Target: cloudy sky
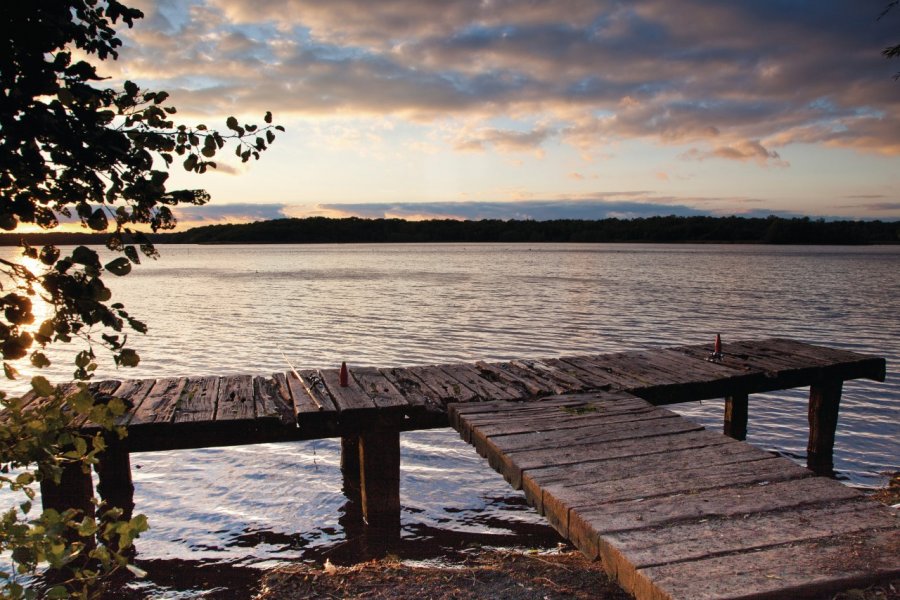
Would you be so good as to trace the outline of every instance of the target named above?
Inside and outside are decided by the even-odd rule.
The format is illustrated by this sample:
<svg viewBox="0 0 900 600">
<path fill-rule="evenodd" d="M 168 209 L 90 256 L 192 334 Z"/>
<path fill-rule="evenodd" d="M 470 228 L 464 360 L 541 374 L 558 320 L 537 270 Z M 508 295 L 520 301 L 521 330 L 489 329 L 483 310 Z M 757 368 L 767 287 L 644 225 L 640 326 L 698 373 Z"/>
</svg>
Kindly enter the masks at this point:
<svg viewBox="0 0 900 600">
<path fill-rule="evenodd" d="M 126 45 L 117 64 L 103 67 L 114 83 L 128 77 L 144 87 L 168 90 L 184 122 L 222 126 L 227 115 L 259 121 L 267 109 L 287 130 L 258 163 L 225 165 L 215 175 L 175 175 L 175 185 L 207 188 L 214 197 L 211 206 L 181 214 L 186 224 L 310 215 L 493 218 L 594 218 L 667 214 L 773 214 L 900 219 L 900 82 L 893 79 L 900 65 L 879 55 L 884 46 L 900 42 L 900 8 L 878 20 L 886 0 L 698 0 L 596 1 L 434 0 L 132 0 L 147 15 L 130 31 L 122 29 Z"/>
</svg>

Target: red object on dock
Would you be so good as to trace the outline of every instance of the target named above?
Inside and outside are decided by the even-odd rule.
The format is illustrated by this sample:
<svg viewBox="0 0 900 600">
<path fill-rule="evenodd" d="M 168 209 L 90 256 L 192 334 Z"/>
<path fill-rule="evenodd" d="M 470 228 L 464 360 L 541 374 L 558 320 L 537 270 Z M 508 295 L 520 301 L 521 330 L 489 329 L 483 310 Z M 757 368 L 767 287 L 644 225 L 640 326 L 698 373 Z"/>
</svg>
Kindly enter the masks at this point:
<svg viewBox="0 0 900 600">
<path fill-rule="evenodd" d="M 716 334 L 715 342 L 714 347 L 714 354 L 719 355 L 721 355 L 722 351 L 721 344 L 721 339 L 720 334 Z"/>
<path fill-rule="evenodd" d="M 348 370 L 346 364 L 346 362 L 342 362 L 339 377 L 339 383 L 341 387 L 348 387 L 349 384 L 348 379 Z"/>
</svg>

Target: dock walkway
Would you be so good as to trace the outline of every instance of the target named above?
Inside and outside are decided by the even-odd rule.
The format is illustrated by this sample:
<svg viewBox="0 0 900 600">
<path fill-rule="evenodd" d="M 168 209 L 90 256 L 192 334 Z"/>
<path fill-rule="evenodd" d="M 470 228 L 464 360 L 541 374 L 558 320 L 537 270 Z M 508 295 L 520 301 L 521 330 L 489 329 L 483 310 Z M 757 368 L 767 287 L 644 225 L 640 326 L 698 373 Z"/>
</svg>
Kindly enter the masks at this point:
<svg viewBox="0 0 900 600">
<path fill-rule="evenodd" d="M 491 402 L 450 406 L 451 423 L 515 489 L 523 489 L 528 501 L 565 537 L 590 558 L 600 558 L 609 574 L 638 599 L 791 598 L 848 588 L 900 576 L 900 524 L 893 510 L 832 479 L 815 476 L 812 471 L 719 433 L 708 432 L 688 419 L 629 394 L 603 392 L 550 397 L 528 402 Z"/>
<path fill-rule="evenodd" d="M 370 526 L 400 531 L 400 432 L 454 425 L 567 537 L 589 556 L 601 556 L 624 587 L 642 598 L 763 597 L 772 590 L 809 591 L 870 580 L 900 571 L 896 520 L 842 484 L 812 475 L 832 473 L 832 453 L 843 382 L 859 378 L 885 380 L 885 359 L 783 339 L 726 343 L 711 361 L 712 344 L 558 358 L 392 368 L 352 367 L 346 375 L 340 369 L 302 370 L 263 376 L 242 375 L 92 382 L 94 395 L 123 398 L 129 408 L 119 421 L 129 434 L 122 441 L 111 434 L 96 466 L 100 498 L 130 515 L 134 507 L 130 453 L 340 437 L 345 488 L 358 490 L 364 521 Z M 739 442 L 745 438 L 751 394 L 808 386 L 809 392 L 808 470 Z M 94 511 L 92 477 L 75 465 L 64 470 L 61 483 L 41 482 L 44 508 L 74 507 Z M 724 435 L 712 433 L 660 406 L 712 398 L 725 398 Z M 26 394 L 24 407 L 42 400 Z M 78 425 L 89 432 L 97 427 L 84 421 Z M 758 567 L 742 568 L 751 555 Z"/>
</svg>

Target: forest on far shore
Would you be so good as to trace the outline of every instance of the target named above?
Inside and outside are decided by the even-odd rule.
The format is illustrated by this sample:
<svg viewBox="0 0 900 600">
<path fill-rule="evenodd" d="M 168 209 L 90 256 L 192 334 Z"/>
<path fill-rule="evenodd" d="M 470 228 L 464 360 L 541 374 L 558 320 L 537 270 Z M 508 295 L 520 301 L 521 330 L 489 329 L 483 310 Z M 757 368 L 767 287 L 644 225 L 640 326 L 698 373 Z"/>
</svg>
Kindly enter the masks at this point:
<svg viewBox="0 0 900 600">
<path fill-rule="evenodd" d="M 832 221 L 770 216 L 765 218 L 691 216 L 660 216 L 630 219 L 572 220 L 480 220 L 476 221 L 442 220 L 409 221 L 400 219 L 365 219 L 354 217 L 336 219 L 323 217 L 289 218 L 242 224 L 211 225 L 193 228 L 180 232 L 149 235 L 153 243 L 162 244 L 331 243 L 614 243 L 734 243 L 851 245 L 900 243 L 900 221 Z M 23 239 L 30 244 L 103 244 L 107 240 L 105 234 L 51 232 L 34 234 L 0 233 L 0 245 L 18 245 Z"/>
</svg>

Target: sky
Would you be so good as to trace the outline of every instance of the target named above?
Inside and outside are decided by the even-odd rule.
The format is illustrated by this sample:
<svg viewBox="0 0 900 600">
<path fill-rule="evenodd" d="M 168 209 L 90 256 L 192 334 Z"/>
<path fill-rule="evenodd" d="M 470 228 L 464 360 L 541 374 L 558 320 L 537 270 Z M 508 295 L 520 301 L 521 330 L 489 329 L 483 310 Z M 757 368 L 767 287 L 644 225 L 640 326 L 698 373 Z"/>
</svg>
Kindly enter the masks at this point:
<svg viewBox="0 0 900 600">
<path fill-rule="evenodd" d="M 692 0 L 584 1 L 443 0 L 131 0 L 146 16 L 131 29 L 119 27 L 125 44 L 118 61 L 101 67 L 114 86 L 129 78 L 145 88 L 168 91 L 181 123 L 223 127 L 227 115 L 257 123 L 268 110 L 286 130 L 257 163 L 221 163 L 217 173 L 196 176 L 174 169 L 171 187 L 206 188 L 214 199 L 208 206 L 179 211 L 183 226 L 315 215 L 408 218 L 626 218 L 655 215 L 768 215 L 900 219 L 900 82 L 894 79 L 900 64 L 880 56 L 884 46 L 900 43 L 900 7 L 879 20 L 886 0 Z"/>
</svg>

